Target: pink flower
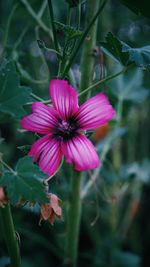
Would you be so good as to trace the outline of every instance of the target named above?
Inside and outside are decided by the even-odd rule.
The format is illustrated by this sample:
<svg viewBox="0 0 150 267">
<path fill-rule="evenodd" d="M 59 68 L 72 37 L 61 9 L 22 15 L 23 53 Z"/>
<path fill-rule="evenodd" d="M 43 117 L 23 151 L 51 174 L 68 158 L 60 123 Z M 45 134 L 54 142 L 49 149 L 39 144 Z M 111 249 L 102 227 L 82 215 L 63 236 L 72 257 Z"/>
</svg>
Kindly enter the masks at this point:
<svg viewBox="0 0 150 267">
<path fill-rule="evenodd" d="M 67 81 L 57 79 L 51 81 L 49 88 L 50 96 L 52 101 L 53 107 L 49 107 L 40 102 L 33 103 L 32 108 L 32 114 L 27 116 L 22 119 L 21 123 L 21 127 L 30 131 L 45 135 L 33 144 L 29 153 L 29 155 L 33 156 L 35 162 L 39 161 L 39 165 L 42 170 L 49 175 L 53 175 L 58 168 L 63 155 L 66 157 L 67 163 L 73 163 L 77 171 L 83 171 L 95 168 L 100 164 L 99 158 L 91 141 L 86 138 L 83 131 L 94 129 L 105 124 L 115 116 L 115 112 L 104 93 L 100 93 L 89 99 L 79 107 L 78 104 L 77 92 L 73 87 L 69 85 Z"/>
</svg>

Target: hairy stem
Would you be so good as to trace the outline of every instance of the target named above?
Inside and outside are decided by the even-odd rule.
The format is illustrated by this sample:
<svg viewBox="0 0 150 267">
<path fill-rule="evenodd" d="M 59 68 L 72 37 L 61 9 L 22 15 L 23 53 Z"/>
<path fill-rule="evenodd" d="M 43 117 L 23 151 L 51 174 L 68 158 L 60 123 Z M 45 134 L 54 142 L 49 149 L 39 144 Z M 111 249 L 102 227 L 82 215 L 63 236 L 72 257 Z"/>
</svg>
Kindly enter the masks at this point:
<svg viewBox="0 0 150 267">
<path fill-rule="evenodd" d="M 71 196 L 69 209 L 68 214 L 68 221 L 67 236 L 67 240 L 66 259 L 66 266 L 71 267 L 76 267 L 77 262 L 78 246 L 79 232 L 80 228 L 81 208 L 81 198 L 80 194 L 81 180 L 81 173 L 77 172 L 74 172 L 71 183 Z"/>
<path fill-rule="evenodd" d="M 12 217 L 11 212 L 10 204 L 8 204 L 4 207 L 6 208 L 0 208 L 0 213 L 1 223 L 3 231 L 3 234 L 6 244 L 10 258 L 11 263 L 11 267 L 20 267 L 21 265 L 20 255 L 18 243 L 16 236 L 16 235 L 15 231 Z"/>
<path fill-rule="evenodd" d="M 80 92 L 82 92 L 83 90 L 91 85 L 93 76 L 94 58 L 92 55 L 93 50 L 96 44 L 97 29 L 98 19 L 97 19 L 92 26 L 88 34 L 87 38 L 85 38 L 84 42 L 84 46 L 82 55 L 81 60 L 81 68 L 82 70 L 81 75 Z M 91 18 L 96 12 L 99 8 L 101 1 L 99 0 L 94 0 L 92 1 L 88 1 L 87 5 L 86 22 L 86 27 L 89 23 Z M 91 92 L 89 91 L 84 91 L 84 95 L 81 93 L 82 94 L 81 101 L 82 103 L 87 97 L 87 92 Z"/>
</svg>

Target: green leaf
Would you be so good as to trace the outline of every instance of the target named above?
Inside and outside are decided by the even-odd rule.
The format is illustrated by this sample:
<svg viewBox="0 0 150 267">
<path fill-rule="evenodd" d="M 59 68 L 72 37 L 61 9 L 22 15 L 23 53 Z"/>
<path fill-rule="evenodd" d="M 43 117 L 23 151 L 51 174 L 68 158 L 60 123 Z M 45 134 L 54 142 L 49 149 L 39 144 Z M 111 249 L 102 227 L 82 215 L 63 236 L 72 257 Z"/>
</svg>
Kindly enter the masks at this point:
<svg viewBox="0 0 150 267">
<path fill-rule="evenodd" d="M 103 139 L 105 140 L 103 140 L 96 146 L 96 150 L 99 152 L 101 152 L 104 148 L 105 146 L 109 144 L 109 146 L 114 145 L 114 144 L 117 140 L 117 139 L 121 137 L 127 133 L 127 128 L 123 127 L 118 127 L 114 129 Z"/>
<path fill-rule="evenodd" d="M 122 75 L 119 76 L 113 80 L 108 82 L 108 85 L 112 94 L 122 101 L 130 101 L 134 103 L 139 104 L 143 102 L 148 96 L 149 94 L 149 90 L 144 87 L 143 84 L 143 74 L 144 74 L 143 70 L 135 68 L 127 72 Z"/>
<path fill-rule="evenodd" d="M 137 66 L 142 67 L 146 67 L 150 65 L 150 46 L 146 46 L 139 48 L 133 48 L 128 45 L 116 37 L 110 32 L 109 32 L 106 37 L 106 42 L 102 42 L 101 44 L 105 53 L 112 57 L 113 59 L 118 61 L 119 62 L 124 65 L 128 65 L 132 63 L 135 63 Z"/>
<path fill-rule="evenodd" d="M 64 34 L 68 36 L 70 40 L 71 39 L 72 39 L 80 37 L 82 34 L 83 33 L 79 30 L 76 30 L 76 29 L 72 27 L 56 21 L 53 22 L 56 24 L 57 29 L 64 32 Z"/>
<path fill-rule="evenodd" d="M 6 188 L 7 195 L 13 205 L 14 204 L 18 203 L 20 199 L 21 200 L 28 201 L 32 203 L 38 202 L 39 203 L 44 203 L 48 202 L 48 198 L 47 198 L 44 186 L 40 180 L 41 179 L 43 179 L 46 175 L 40 170 L 38 166 L 33 163 L 32 158 L 33 157 L 27 156 L 25 157 L 20 159 L 17 164 L 15 171 L 13 172 L 8 171 L 4 173 L 0 180 L 0 186 L 2 186 Z"/>
<path fill-rule="evenodd" d="M 111 266 L 116 267 L 116 266 L 119 267 L 127 267 L 125 266 L 132 267 L 139 267 L 140 265 L 140 259 L 138 255 L 128 252 L 118 251 L 120 250 L 115 250 L 113 253 L 112 258 L 112 262 L 115 263 Z"/>
<path fill-rule="evenodd" d="M 129 59 L 129 57 L 128 52 L 122 52 L 123 44 L 121 41 L 110 32 L 109 31 L 105 39 L 107 41 L 105 42 L 101 42 L 101 44 L 104 49 L 103 48 L 104 52 L 105 52 L 115 60 L 119 61 L 120 62 L 124 65 L 126 65 Z"/>
<path fill-rule="evenodd" d="M 120 0 L 121 2 L 134 12 L 138 15 L 142 15 L 141 14 L 147 17 L 150 17 L 149 6 L 149 1 L 145 0 Z"/>
<path fill-rule="evenodd" d="M 11 61 L 3 60 L 0 64 L 0 111 L 4 113 L 10 114 L 12 116 L 17 118 L 21 118 L 25 113 L 25 109 L 24 111 L 23 105 L 30 101 L 30 97 L 31 89 L 27 87 L 23 86 L 20 86 L 19 82 L 19 78 L 17 73 L 15 67 L 14 63 Z"/>
<path fill-rule="evenodd" d="M 150 65 L 150 46 L 146 46 L 139 48 L 132 48 L 126 44 L 123 44 L 122 51 L 123 52 L 128 52 L 129 54 L 129 61 L 131 62 L 135 62 L 136 65 L 142 67 L 146 67 Z"/>
</svg>

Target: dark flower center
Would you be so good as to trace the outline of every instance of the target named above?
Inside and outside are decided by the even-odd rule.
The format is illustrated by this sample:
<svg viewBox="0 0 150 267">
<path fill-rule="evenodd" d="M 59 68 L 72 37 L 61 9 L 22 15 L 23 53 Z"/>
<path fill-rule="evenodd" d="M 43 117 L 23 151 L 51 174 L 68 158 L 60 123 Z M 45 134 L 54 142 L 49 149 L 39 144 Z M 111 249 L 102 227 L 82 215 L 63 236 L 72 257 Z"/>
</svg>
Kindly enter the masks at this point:
<svg viewBox="0 0 150 267">
<path fill-rule="evenodd" d="M 57 126 L 54 130 L 54 137 L 61 137 L 65 140 L 67 140 L 72 137 L 75 136 L 76 133 L 79 127 L 78 126 L 74 118 L 70 118 L 69 120 L 68 118 L 68 121 L 63 120 L 59 119 L 57 125 Z"/>
</svg>

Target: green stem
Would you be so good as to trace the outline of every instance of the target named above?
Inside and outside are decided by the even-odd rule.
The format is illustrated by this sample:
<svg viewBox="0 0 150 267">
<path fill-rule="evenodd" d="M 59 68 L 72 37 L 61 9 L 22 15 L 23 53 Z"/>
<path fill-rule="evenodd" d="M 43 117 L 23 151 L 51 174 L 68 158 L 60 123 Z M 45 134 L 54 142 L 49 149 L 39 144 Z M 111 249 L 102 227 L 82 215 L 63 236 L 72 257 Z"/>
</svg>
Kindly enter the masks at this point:
<svg viewBox="0 0 150 267">
<path fill-rule="evenodd" d="M 91 21 L 86 28 L 80 40 L 71 56 L 69 61 L 65 68 L 63 73 L 62 74 L 61 78 L 64 78 L 68 72 L 78 52 L 83 42 L 87 35 L 93 24 L 96 20 L 98 16 L 101 12 L 103 9 L 105 5 L 106 1 L 104 1 L 96 13 Z M 93 3 L 93 1 L 90 2 Z M 97 0 L 93 0 L 95 1 Z"/>
<path fill-rule="evenodd" d="M 77 9 L 77 29 L 79 30 L 80 29 L 81 17 L 81 4 L 78 4 Z"/>
<path fill-rule="evenodd" d="M 69 209 L 68 214 L 68 221 L 67 236 L 67 240 L 66 259 L 66 266 L 72 267 L 76 267 L 77 261 L 79 233 L 80 228 L 81 208 L 81 198 L 80 194 L 81 180 L 81 173 L 77 172 L 74 172 L 71 183 L 71 197 Z"/>
<path fill-rule="evenodd" d="M 6 163 L 2 160 L 2 157 L 0 157 L 0 161 L 2 164 L 4 166 L 12 173 L 15 175 L 16 175 L 15 171 Z"/>
<path fill-rule="evenodd" d="M 40 18 L 42 17 L 47 5 L 47 0 L 46 0 L 42 2 L 41 7 L 39 11 L 37 16 Z"/>
<path fill-rule="evenodd" d="M 12 217 L 11 212 L 10 205 L 8 204 L 4 207 L 6 208 L 0 208 L 1 222 L 3 230 L 3 233 L 6 244 L 10 258 L 11 263 L 11 267 L 20 267 L 21 265 L 20 255 L 19 250 L 18 242 L 17 240 L 15 231 Z"/>
<path fill-rule="evenodd" d="M 70 205 L 68 213 L 68 223 L 67 234 L 67 238 L 66 265 L 70 267 L 76 267 L 77 265 L 78 251 L 78 244 L 80 227 L 81 211 L 81 184 L 82 178 L 81 173 L 75 172 L 73 178 L 72 176 L 71 193 L 71 198 Z M 96 12 L 96 15 L 95 15 L 92 20 L 89 24 L 87 20 L 85 25 L 88 25 L 84 33 L 84 38 L 82 35 L 82 42 L 80 41 L 80 45 L 78 45 L 78 50 L 84 39 L 93 24 L 93 29 L 92 30 L 96 32 L 96 25 L 92 23 L 94 23 L 98 15 L 102 9 L 102 4 L 100 10 L 99 8 L 97 13 L 96 11 L 97 5 L 97 0 L 88 0 L 87 3 L 88 8 L 91 4 L 91 7 L 94 13 Z M 88 76 L 92 77 L 91 73 L 94 71 L 90 68 L 88 68 L 87 73 L 87 78 Z M 64 73 L 67 73 L 71 65 L 72 59 L 71 59 Z M 82 65 L 81 68 L 81 74 L 87 67 L 87 65 Z M 87 64 L 91 64 L 92 57 L 88 57 L 88 59 Z M 88 46 L 87 53 L 90 54 L 92 48 Z M 81 83 L 80 88 L 84 81 L 83 80 L 83 75 L 81 75 Z M 87 87 L 91 84 L 91 79 L 88 79 Z M 85 53 L 85 46 L 84 46 L 82 52 L 84 56 Z M 87 13 L 86 20 L 88 17 L 88 13 L 89 11 L 87 7 Z M 95 32 L 94 39 L 96 34 Z M 74 55 L 76 54 L 75 52 Z"/>
<path fill-rule="evenodd" d="M 93 71 L 95 58 L 92 56 L 92 52 L 96 44 L 97 30 L 98 20 L 96 20 L 92 25 L 92 26 L 88 34 L 88 36 L 84 41 L 84 46 L 82 55 L 81 60 L 81 67 L 82 71 L 81 75 L 80 92 L 81 92 L 90 85 L 91 85 L 93 77 Z M 99 7 L 99 5 L 101 10 L 101 4 L 100 6 L 101 1 L 99 0 L 94 0 L 92 1 L 88 1 L 87 4 L 86 22 L 86 26 L 88 26 L 90 24 L 90 20 L 93 14 L 95 14 Z M 80 95 L 82 94 L 82 100 L 81 98 L 82 103 L 86 98 L 87 96 L 85 93 L 87 92 L 91 92 L 89 90 L 85 91 L 84 90 L 84 98 L 82 92 Z"/>
<path fill-rule="evenodd" d="M 57 38 L 55 25 L 54 20 L 53 9 L 52 5 L 52 1 L 50 0 L 48 0 L 48 4 L 50 13 L 51 22 L 53 35 L 54 43 L 55 50 L 59 53 L 60 51 L 59 50 L 59 46 Z M 59 58 L 59 54 L 57 54 L 58 56 Z"/>
<path fill-rule="evenodd" d="M 41 101 L 39 102 L 44 102 L 44 100 L 38 96 L 33 93 L 30 93 L 31 96 L 36 100 Z"/>
</svg>

